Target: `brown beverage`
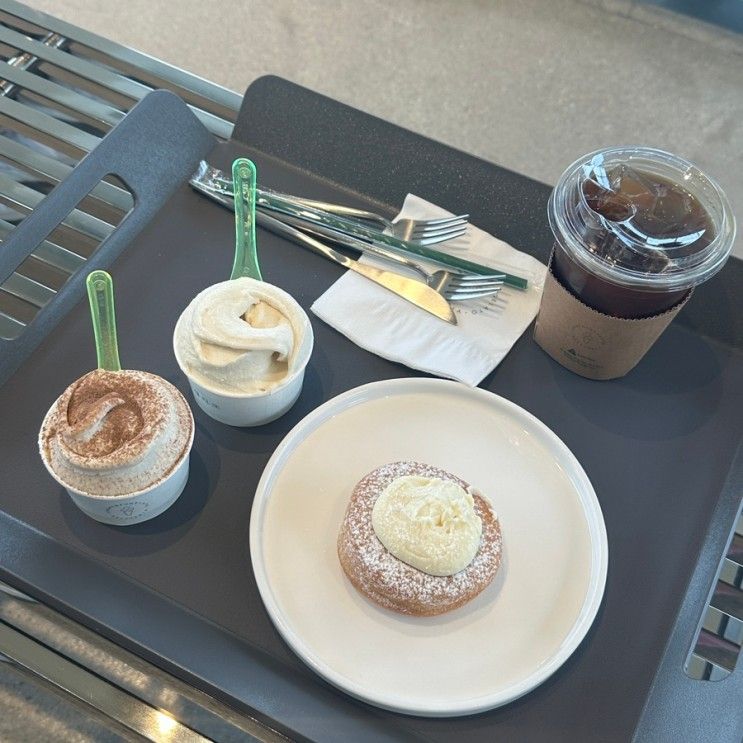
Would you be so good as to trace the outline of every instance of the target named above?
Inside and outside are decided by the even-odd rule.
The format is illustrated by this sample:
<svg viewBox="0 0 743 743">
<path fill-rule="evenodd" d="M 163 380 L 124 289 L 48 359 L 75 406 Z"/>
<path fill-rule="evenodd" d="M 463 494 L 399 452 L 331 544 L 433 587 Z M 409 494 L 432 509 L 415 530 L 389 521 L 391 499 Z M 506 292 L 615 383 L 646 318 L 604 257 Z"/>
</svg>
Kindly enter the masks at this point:
<svg viewBox="0 0 743 743">
<path fill-rule="evenodd" d="M 625 318 L 640 318 L 653 316 L 677 305 L 694 285 L 708 278 L 722 266 L 731 248 L 734 224 L 727 201 L 718 187 L 692 164 L 670 154 L 648 148 L 617 148 L 590 155 L 571 166 L 562 177 L 550 200 L 550 222 L 556 237 L 552 268 L 558 281 L 585 304 L 607 315 Z"/>
</svg>

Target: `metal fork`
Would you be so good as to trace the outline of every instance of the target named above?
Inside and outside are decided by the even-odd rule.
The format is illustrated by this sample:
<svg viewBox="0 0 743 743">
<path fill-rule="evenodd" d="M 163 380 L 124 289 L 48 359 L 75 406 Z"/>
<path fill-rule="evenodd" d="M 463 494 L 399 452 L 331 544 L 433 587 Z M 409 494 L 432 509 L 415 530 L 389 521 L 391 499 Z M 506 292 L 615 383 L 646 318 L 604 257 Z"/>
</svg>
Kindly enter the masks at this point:
<svg viewBox="0 0 743 743">
<path fill-rule="evenodd" d="M 426 284 L 434 289 L 450 301 L 462 301 L 490 296 L 494 296 L 500 292 L 504 282 L 503 278 L 496 277 L 478 276 L 459 274 L 444 270 L 440 270 L 426 276 Z M 422 274 L 424 270 L 419 267 Z"/>
<path fill-rule="evenodd" d="M 380 226 L 383 232 L 404 241 L 425 245 L 431 245 L 460 237 L 465 233 L 468 222 L 468 214 L 427 220 L 402 219 L 394 222 L 374 212 L 322 201 L 286 194 L 265 188 L 256 190 L 260 205 L 270 208 L 275 207 L 282 208 L 280 203 L 270 203 L 273 199 L 295 207 L 314 209 L 352 221 L 373 222 Z M 213 187 L 226 195 L 232 195 L 232 181 L 219 169 L 202 160 L 190 181 L 200 183 Z"/>
<path fill-rule="evenodd" d="M 418 243 L 424 245 L 437 243 L 457 238 L 465 233 L 468 222 L 469 214 L 434 219 L 420 220 L 407 218 L 398 220 L 394 222 L 383 216 L 374 212 L 317 200 L 313 200 L 270 191 L 271 194 L 299 205 L 320 210 L 346 218 L 374 222 L 381 226 L 384 233 L 392 235 L 402 240 Z"/>
<path fill-rule="evenodd" d="M 450 301 L 461 301 L 496 295 L 504 285 L 504 273 L 495 272 L 491 275 L 465 274 L 446 270 L 428 271 L 419 264 L 390 250 L 375 246 L 347 235 L 342 236 L 318 226 L 308 224 L 297 218 L 283 214 L 275 218 L 280 221 L 308 233 L 327 238 L 340 245 L 399 264 L 413 271 L 422 277 L 427 285 Z"/>
</svg>

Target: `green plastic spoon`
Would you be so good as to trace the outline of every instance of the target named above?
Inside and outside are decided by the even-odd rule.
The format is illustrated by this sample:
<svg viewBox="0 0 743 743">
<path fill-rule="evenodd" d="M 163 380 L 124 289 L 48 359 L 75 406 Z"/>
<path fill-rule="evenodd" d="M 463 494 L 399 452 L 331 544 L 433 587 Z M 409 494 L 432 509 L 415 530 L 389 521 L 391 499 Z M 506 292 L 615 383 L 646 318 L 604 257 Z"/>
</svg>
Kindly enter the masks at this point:
<svg viewBox="0 0 743 743">
<path fill-rule="evenodd" d="M 106 272 L 101 270 L 95 270 L 88 274 L 86 282 L 96 346 L 98 368 L 109 371 L 121 371 L 121 366 L 119 358 L 115 314 L 112 277 Z"/>
<path fill-rule="evenodd" d="M 256 169 L 254 163 L 246 158 L 238 158 L 233 162 L 232 169 L 235 219 L 236 237 L 234 262 L 230 278 L 234 279 L 242 277 L 247 277 L 262 281 L 257 255 L 255 206 L 256 202 Z M 237 197 L 242 194 L 242 198 Z"/>
</svg>

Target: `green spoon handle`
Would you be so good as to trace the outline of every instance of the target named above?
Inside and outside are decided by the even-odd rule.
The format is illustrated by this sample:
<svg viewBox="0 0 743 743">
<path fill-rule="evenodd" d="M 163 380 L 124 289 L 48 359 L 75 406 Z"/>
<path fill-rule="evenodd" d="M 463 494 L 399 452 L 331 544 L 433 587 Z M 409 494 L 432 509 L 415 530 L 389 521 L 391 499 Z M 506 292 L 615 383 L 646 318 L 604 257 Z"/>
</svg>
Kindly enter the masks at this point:
<svg viewBox="0 0 743 743">
<path fill-rule="evenodd" d="M 101 270 L 95 270 L 88 274 L 86 282 L 96 347 L 98 369 L 110 371 L 121 371 L 121 366 L 119 358 L 115 314 L 112 277 L 106 272 Z"/>
<path fill-rule="evenodd" d="M 234 161 L 232 166 L 233 186 L 235 194 L 242 194 L 242 198 L 234 198 L 234 204 L 236 237 L 234 262 L 230 279 L 247 277 L 262 281 L 257 255 L 256 236 L 256 219 L 255 215 L 256 199 L 256 169 L 254 163 L 246 158 L 239 158 Z"/>
</svg>

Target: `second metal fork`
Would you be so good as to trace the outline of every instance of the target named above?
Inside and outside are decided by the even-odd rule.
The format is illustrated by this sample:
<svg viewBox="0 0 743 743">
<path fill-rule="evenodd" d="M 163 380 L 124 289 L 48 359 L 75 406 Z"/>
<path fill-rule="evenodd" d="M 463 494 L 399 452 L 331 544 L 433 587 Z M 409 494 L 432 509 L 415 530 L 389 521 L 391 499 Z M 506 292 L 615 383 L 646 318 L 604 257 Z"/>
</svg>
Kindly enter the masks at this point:
<svg viewBox="0 0 743 743">
<path fill-rule="evenodd" d="M 376 223 L 386 233 L 408 242 L 414 242 L 424 245 L 430 245 L 460 237 L 465 233 L 468 222 L 468 214 L 441 218 L 417 220 L 408 218 L 400 219 L 394 222 L 383 216 L 374 212 L 322 201 L 272 192 L 268 192 L 299 205 L 320 210 L 346 218 L 355 219 Z"/>
<path fill-rule="evenodd" d="M 337 204 L 282 193 L 265 188 L 257 190 L 260 204 L 269 208 L 278 207 L 281 212 L 281 202 L 299 208 L 307 208 L 350 220 L 360 220 L 364 226 L 369 227 L 368 222 L 374 223 L 375 228 L 380 229 L 385 233 L 404 241 L 416 243 L 420 245 L 432 245 L 462 236 L 466 232 L 469 214 L 424 220 L 400 219 L 394 222 L 377 213 Z M 192 183 L 200 183 L 213 187 L 226 195 L 232 195 L 232 182 L 223 171 L 202 160 L 191 178 Z"/>
<path fill-rule="evenodd" d="M 297 218 L 281 214 L 279 221 L 320 237 L 329 238 L 339 245 L 359 251 L 364 254 L 388 260 L 403 266 L 423 277 L 427 285 L 435 290 L 450 301 L 461 301 L 489 296 L 497 294 L 504 284 L 504 274 L 494 270 L 493 275 L 465 274 L 446 270 L 428 271 L 419 264 L 395 252 L 370 244 L 347 235 L 340 235 L 320 226 L 308 224 Z"/>
</svg>

